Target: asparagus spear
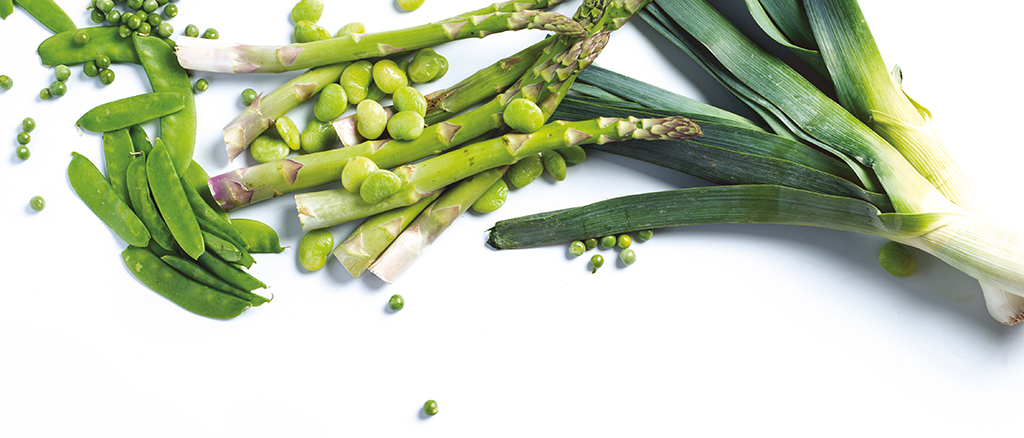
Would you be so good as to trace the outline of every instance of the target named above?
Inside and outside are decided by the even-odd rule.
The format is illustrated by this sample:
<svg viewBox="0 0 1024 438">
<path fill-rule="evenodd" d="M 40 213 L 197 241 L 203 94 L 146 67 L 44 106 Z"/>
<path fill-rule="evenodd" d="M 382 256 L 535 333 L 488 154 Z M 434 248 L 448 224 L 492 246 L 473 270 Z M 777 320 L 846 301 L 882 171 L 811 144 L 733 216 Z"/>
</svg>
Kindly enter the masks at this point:
<svg viewBox="0 0 1024 438">
<path fill-rule="evenodd" d="M 340 244 L 333 250 L 333 254 L 353 277 L 358 278 L 371 264 L 413 221 L 416 217 L 442 193 L 439 191 L 411 205 L 381 213 L 367 219 L 361 224 Z"/>
<path fill-rule="evenodd" d="M 700 127 L 685 117 L 675 117 L 656 119 L 612 118 L 600 118 L 575 122 L 555 121 L 530 134 L 510 134 L 473 144 L 418 163 L 403 166 L 396 170 L 405 182 L 398 192 L 377 204 L 366 203 L 361 197 L 343 188 L 295 195 L 297 210 L 304 231 L 335 225 L 411 204 L 450 184 L 485 170 L 512 164 L 522 158 L 548 150 L 576 145 L 599 144 L 628 139 L 678 139 L 693 138 L 701 135 Z"/>
<path fill-rule="evenodd" d="M 580 24 L 570 18 L 551 12 L 531 10 L 559 3 L 561 1 L 536 0 L 532 2 L 517 1 L 494 5 L 437 22 L 400 30 L 365 34 L 350 34 L 339 38 L 280 46 L 258 46 L 226 43 L 219 40 L 185 37 L 180 37 L 177 42 L 177 55 L 182 66 L 192 70 L 231 73 L 278 72 L 298 70 L 366 58 L 382 57 L 465 38 L 480 37 L 509 30 L 538 29 L 579 36 L 587 34 Z"/>
</svg>

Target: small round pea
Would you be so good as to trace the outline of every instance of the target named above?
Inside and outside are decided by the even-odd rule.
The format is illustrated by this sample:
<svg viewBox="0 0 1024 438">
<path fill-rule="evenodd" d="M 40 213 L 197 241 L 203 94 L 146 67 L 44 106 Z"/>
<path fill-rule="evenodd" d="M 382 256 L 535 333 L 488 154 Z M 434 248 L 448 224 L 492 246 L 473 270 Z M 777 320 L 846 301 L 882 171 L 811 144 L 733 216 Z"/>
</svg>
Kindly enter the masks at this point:
<svg viewBox="0 0 1024 438">
<path fill-rule="evenodd" d="M 155 0 L 146 0 L 143 2 L 142 9 L 147 13 L 151 13 L 155 11 L 159 8 L 159 3 Z"/>
<path fill-rule="evenodd" d="M 391 296 L 389 300 L 388 305 L 391 310 L 395 312 L 402 310 L 404 307 L 404 298 L 400 295 L 396 294 Z"/>
<path fill-rule="evenodd" d="M 30 117 L 24 118 L 21 125 L 24 132 L 31 132 L 35 129 L 36 125 L 36 121 Z"/>
<path fill-rule="evenodd" d="M 27 132 L 22 132 L 18 134 L 17 135 L 17 142 L 21 145 L 26 145 L 30 143 L 31 139 L 31 135 Z"/>
<path fill-rule="evenodd" d="M 13 79 L 6 75 L 0 75 L 0 89 L 6 90 L 10 90 L 12 88 L 13 84 Z"/>
<path fill-rule="evenodd" d="M 536 131 L 542 127 L 545 121 L 544 114 L 537 104 L 525 98 L 517 98 L 509 102 L 503 113 L 503 120 L 512 130 L 524 133 L 531 133 Z"/>
<path fill-rule="evenodd" d="M 45 207 L 45 201 L 43 197 L 39 196 L 35 196 L 30 199 L 29 206 L 35 211 L 42 211 Z"/>
<path fill-rule="evenodd" d="M 107 22 L 113 25 L 119 25 L 121 17 L 121 12 L 117 10 L 112 10 L 107 13 L 105 17 Z"/>
<path fill-rule="evenodd" d="M 166 23 L 162 23 L 158 26 L 157 33 L 160 37 L 164 38 L 168 38 L 173 34 L 174 30 L 173 26 L 169 23 L 164 22 Z"/>
<path fill-rule="evenodd" d="M 367 139 L 376 139 L 382 134 L 386 127 L 387 121 L 387 114 L 382 106 L 377 102 L 373 100 L 364 100 L 358 104 L 356 109 L 357 129 L 360 135 Z"/>
<path fill-rule="evenodd" d="M 129 11 L 121 12 L 121 16 L 119 21 L 121 25 L 127 25 L 127 23 L 130 17 L 135 15 L 133 13 Z"/>
<path fill-rule="evenodd" d="M 605 236 L 600 239 L 600 244 L 602 248 L 611 248 L 615 246 L 617 241 L 616 237 L 609 235 L 610 236 Z"/>
<path fill-rule="evenodd" d="M 888 272 L 893 275 L 899 277 L 906 277 L 912 275 L 916 268 L 916 262 L 912 254 L 902 245 L 896 242 L 890 241 L 883 245 L 880 250 L 878 257 L 880 265 Z"/>
<path fill-rule="evenodd" d="M 113 8 L 114 4 L 113 0 L 97 0 L 95 3 L 95 8 L 104 13 L 110 12 Z"/>
<path fill-rule="evenodd" d="M 438 403 L 434 400 L 427 400 L 423 406 L 423 410 L 425 414 L 429 416 L 435 416 L 438 412 Z"/>
<path fill-rule="evenodd" d="M 598 246 L 598 242 L 596 238 L 589 238 L 584 240 L 585 245 L 588 250 L 596 248 Z"/>
<path fill-rule="evenodd" d="M 582 255 L 586 250 L 585 244 L 581 241 L 577 241 L 570 242 L 569 248 L 569 252 L 572 256 L 577 257 Z"/>
<path fill-rule="evenodd" d="M 241 97 L 241 102 L 244 106 L 248 106 L 256 99 L 258 95 L 256 91 L 251 88 L 247 88 L 241 92 L 240 99 Z"/>
<path fill-rule="evenodd" d="M 397 66 L 395 61 L 388 59 L 383 59 L 375 63 L 372 71 L 373 81 L 385 94 L 393 94 L 397 89 L 408 85 L 408 79 L 405 72 Z"/>
<path fill-rule="evenodd" d="M 299 246 L 299 260 L 301 265 L 306 269 L 310 271 L 314 271 L 323 267 L 327 263 L 327 258 L 334 246 L 334 239 L 330 231 L 323 229 L 311 231 L 305 234 L 301 240 Z"/>
<path fill-rule="evenodd" d="M 632 238 L 627 234 L 620 234 L 617 239 L 617 246 L 622 249 L 625 249 L 630 247 L 632 243 Z"/>
<path fill-rule="evenodd" d="M 169 4 L 164 7 L 163 11 L 163 15 L 167 18 L 172 18 L 177 16 L 178 12 L 178 7 L 173 4 Z"/>
<path fill-rule="evenodd" d="M 115 79 L 115 74 L 113 70 L 108 68 L 109 69 L 102 70 L 99 74 L 99 81 L 104 85 L 110 85 Z"/>
<path fill-rule="evenodd" d="M 133 31 L 125 24 L 123 24 L 119 26 L 118 30 L 118 34 L 123 38 L 127 38 L 131 36 Z"/>
<path fill-rule="evenodd" d="M 361 198 L 366 202 L 370 204 L 377 204 L 397 192 L 401 186 L 401 179 L 394 173 L 385 169 L 378 169 L 367 176 L 360 186 L 359 193 Z"/>
<path fill-rule="evenodd" d="M 267 135 L 260 135 L 251 142 L 249 149 L 252 156 L 258 163 L 266 163 L 283 159 L 287 157 L 291 150 L 284 140 L 274 138 Z"/>
<path fill-rule="evenodd" d="M 41 100 L 47 100 L 51 98 L 52 96 L 48 88 L 44 88 L 40 90 L 39 96 Z"/>
<path fill-rule="evenodd" d="M 159 27 L 159 25 L 163 23 L 163 18 L 159 14 L 155 13 L 149 13 L 146 20 L 152 27 Z"/>
<path fill-rule="evenodd" d="M 93 22 L 99 24 L 97 23 L 102 23 L 105 19 L 105 13 L 97 9 L 93 9 L 90 13 L 90 17 Z M 80 43 L 83 44 L 85 43 Z"/>
<path fill-rule="evenodd" d="M 193 24 L 188 24 L 190 25 L 187 25 L 184 31 L 184 35 L 190 37 L 199 37 L 199 31 L 198 27 Z"/>
<path fill-rule="evenodd" d="M 425 98 L 419 90 L 413 87 L 406 86 L 398 89 L 393 93 L 392 99 L 395 107 L 399 112 L 406 111 L 413 111 L 424 117 L 427 109 L 427 103 Z"/>
<path fill-rule="evenodd" d="M 592 273 L 596 273 L 596 272 L 604 263 L 604 258 L 599 254 L 594 254 L 590 260 L 590 264 L 592 269 Z"/>
<path fill-rule="evenodd" d="M 392 116 L 387 123 L 387 129 L 390 136 L 396 140 L 413 140 L 417 138 L 422 134 L 424 127 L 424 120 L 422 115 L 414 111 L 400 111 Z"/>
<path fill-rule="evenodd" d="M 322 90 L 314 104 L 314 116 L 319 120 L 323 122 L 332 122 L 343 114 L 348 108 L 348 98 L 343 87 L 337 83 L 329 83 Z"/>
<path fill-rule="evenodd" d="M 132 9 L 133 10 L 137 10 L 142 9 L 144 1 L 145 0 L 127 0 L 126 4 L 128 8 Z"/>
<path fill-rule="evenodd" d="M 30 151 L 28 147 L 24 145 L 17 147 L 16 153 L 17 157 L 21 160 L 23 161 L 27 160 L 30 156 Z"/>
<path fill-rule="evenodd" d="M 111 61 L 109 57 L 105 55 L 101 55 L 95 59 L 95 64 L 98 70 L 104 70 L 109 68 L 111 64 Z"/>
<path fill-rule="evenodd" d="M 79 30 L 74 36 L 74 40 L 76 44 L 82 46 L 88 43 L 90 39 L 90 34 L 83 30 Z M 105 19 L 105 15 L 103 18 Z"/>
<path fill-rule="evenodd" d="M 56 66 L 54 72 L 55 79 L 62 82 L 66 82 L 71 77 L 71 72 L 70 68 L 65 65 L 61 64 Z"/>
<path fill-rule="evenodd" d="M 50 92 L 51 96 L 58 97 L 65 95 L 67 91 L 67 87 L 65 83 L 60 81 L 55 81 L 50 84 L 48 88 Z"/>
<path fill-rule="evenodd" d="M 142 21 L 137 30 L 138 33 L 142 35 L 149 35 L 152 31 L 152 27 L 148 22 Z"/>
<path fill-rule="evenodd" d="M 368 176 L 379 169 L 375 162 L 368 158 L 360 156 L 349 161 L 342 170 L 341 179 L 343 187 L 351 193 L 360 193 L 360 188 L 362 184 Z"/>
<path fill-rule="evenodd" d="M 627 248 L 620 252 L 619 256 L 620 260 L 624 265 L 628 266 L 632 264 L 636 261 L 636 255 L 634 250 Z"/>
<path fill-rule="evenodd" d="M 128 28 L 134 30 L 138 29 L 141 25 L 142 21 L 137 15 L 133 14 L 128 14 L 130 15 L 128 19 L 126 24 Z"/>
<path fill-rule="evenodd" d="M 99 73 L 100 69 L 95 61 L 87 61 L 83 66 L 83 72 L 86 76 L 91 78 L 93 77 L 97 77 Z"/>
<path fill-rule="evenodd" d="M 203 32 L 202 37 L 202 38 L 209 39 L 218 39 L 219 37 L 219 33 L 216 29 L 212 28 L 208 28 Z"/>
<path fill-rule="evenodd" d="M 645 241 L 650 240 L 653 236 L 653 230 L 642 230 L 638 232 L 638 239 L 641 241 Z"/>
<path fill-rule="evenodd" d="M 195 83 L 194 87 L 197 92 L 203 92 L 208 90 L 209 86 L 209 85 L 208 81 L 204 78 L 199 78 Z"/>
<path fill-rule="evenodd" d="M 275 121 L 275 126 L 278 134 L 292 150 L 299 150 L 301 146 L 301 134 L 296 124 L 287 116 L 282 116 Z"/>
</svg>

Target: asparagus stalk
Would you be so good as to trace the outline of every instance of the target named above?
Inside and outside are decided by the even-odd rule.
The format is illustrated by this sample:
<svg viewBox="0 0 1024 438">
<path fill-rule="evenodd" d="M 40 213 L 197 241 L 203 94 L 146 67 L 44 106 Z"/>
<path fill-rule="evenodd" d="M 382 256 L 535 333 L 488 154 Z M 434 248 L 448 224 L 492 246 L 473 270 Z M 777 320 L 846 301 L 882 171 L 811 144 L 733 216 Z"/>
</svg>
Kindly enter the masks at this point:
<svg viewBox="0 0 1024 438">
<path fill-rule="evenodd" d="M 281 72 L 291 71 L 361 59 L 383 57 L 465 38 L 480 37 L 499 32 L 526 29 L 539 29 L 563 34 L 581 36 L 587 34 L 580 24 L 569 18 L 553 12 L 531 10 L 560 2 L 543 0 L 529 2 L 508 2 L 491 6 L 437 22 L 400 30 L 375 33 L 351 34 L 339 38 L 280 46 L 259 46 L 236 44 L 201 38 L 180 37 L 177 42 L 177 55 L 182 66 L 192 70 L 229 73 Z"/>
<path fill-rule="evenodd" d="M 386 283 L 392 283 L 414 263 L 450 225 L 478 199 L 506 172 L 507 166 L 481 172 L 460 182 L 448 190 L 435 201 L 407 228 L 388 247 L 369 267 L 370 271 Z"/>
<path fill-rule="evenodd" d="M 300 221 L 304 231 L 331 226 L 411 204 L 455 182 L 485 170 L 512 164 L 525 157 L 553 149 L 578 145 L 599 144 L 628 139 L 678 139 L 693 138 L 701 135 L 700 127 L 685 117 L 674 117 L 658 119 L 614 118 L 602 118 L 573 122 L 555 121 L 530 134 L 510 134 L 476 143 L 415 164 L 409 164 L 396 169 L 405 182 L 397 193 L 376 204 L 367 203 L 360 197 L 343 188 L 294 195 Z"/>
<path fill-rule="evenodd" d="M 413 221 L 416 217 L 442 193 L 439 191 L 411 205 L 381 213 L 367 219 L 361 224 L 341 243 L 333 250 L 333 254 L 352 276 L 358 278 L 371 264 Z"/>
</svg>

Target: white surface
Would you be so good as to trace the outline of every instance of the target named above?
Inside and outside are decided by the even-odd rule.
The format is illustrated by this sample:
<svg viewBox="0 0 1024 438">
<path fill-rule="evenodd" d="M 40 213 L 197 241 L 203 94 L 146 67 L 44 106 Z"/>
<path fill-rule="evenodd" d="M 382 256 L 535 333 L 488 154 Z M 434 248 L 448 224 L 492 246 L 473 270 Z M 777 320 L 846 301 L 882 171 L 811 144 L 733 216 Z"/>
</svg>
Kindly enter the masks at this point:
<svg viewBox="0 0 1024 438">
<path fill-rule="evenodd" d="M 989 319 L 976 282 L 930 257 L 920 256 L 918 272 L 908 279 L 892 278 L 876 265 L 879 238 L 823 230 L 776 226 L 709 226 L 657 231 L 655 240 L 635 245 L 639 262 L 625 269 L 612 262 L 591 276 L 585 259 L 570 259 L 562 247 L 496 252 L 484 247 L 484 231 L 497 220 L 626 194 L 700 184 L 697 180 L 640 163 L 596 154 L 558 185 L 545 179 L 512 194 L 506 207 L 489 215 L 464 215 L 397 284 L 388 286 L 370 275 L 354 280 L 335 262 L 320 272 L 303 272 L 292 248 L 280 255 L 259 255 L 252 273 L 270 285 L 275 301 L 225 323 L 191 315 L 137 283 L 120 262 L 122 243 L 93 216 L 71 191 L 64 174 L 71 150 L 102 162 L 100 135 L 78 133 L 72 122 L 92 106 L 149 90 L 141 67 L 114 65 L 118 80 L 106 88 L 74 66 L 66 97 L 40 102 L 37 91 L 52 81 L 52 71 L 41 66 L 33 49 L 50 33 L 19 9 L 0 26 L 0 73 L 14 77 L 15 89 L 0 93 L 0 136 L 9 144 L 0 175 L 2 219 L 8 238 L 1 265 L 5 275 L 0 315 L 0 435 L 9 437 L 546 436 L 729 436 L 779 430 L 793 436 L 932 434 L 960 436 L 1014 430 L 1024 372 L 1024 335 Z M 1023 97 L 1014 72 L 1021 6 L 1007 1 L 965 8 L 958 2 L 864 0 L 863 7 L 887 62 L 903 66 L 906 90 L 934 112 L 937 129 L 980 190 L 1001 199 L 1000 215 L 1021 217 L 1018 169 L 1023 157 L 1016 103 Z M 680 53 L 665 47 L 638 19 L 615 34 L 598 64 L 728 108 L 739 107 Z M 289 2 L 179 2 L 180 16 L 171 21 L 179 34 L 188 23 L 220 29 L 221 38 L 268 45 L 290 41 Z M 211 82 L 210 90 L 197 96 L 199 131 L 196 158 L 212 175 L 246 163 L 227 164 L 219 129 L 241 110 L 237 94 L 246 87 L 267 92 L 286 79 L 284 75 L 239 76 L 197 73 Z M 417 13 L 398 13 L 388 1 L 353 2 L 328 0 L 321 23 L 330 30 L 359 19 L 371 30 L 393 29 L 443 18 L 484 2 L 429 1 Z M 439 88 L 536 40 L 540 32 L 523 32 L 439 47 L 453 67 Z M 301 235 L 290 196 L 238 211 L 236 216 L 262 219 L 277 228 L 285 245 L 296 247 Z M 21 118 L 35 117 L 31 160 L 19 163 L 14 153 Z M 89 23 L 84 0 L 58 1 L 83 26 Z M 384 310 L 393 293 L 405 295 L 407 307 L 395 315 Z M 441 413 L 429 419 L 419 414 L 424 400 L 437 399 Z M 46 197 L 47 209 L 35 214 L 27 205 L 34 194 Z M 741 0 L 719 1 L 743 16 Z M 572 0 L 557 10 L 570 15 L 580 2 Z M 293 113 L 302 122 L 311 115 L 306 105 Z M 352 225 L 333 229 L 340 241 Z"/>
</svg>

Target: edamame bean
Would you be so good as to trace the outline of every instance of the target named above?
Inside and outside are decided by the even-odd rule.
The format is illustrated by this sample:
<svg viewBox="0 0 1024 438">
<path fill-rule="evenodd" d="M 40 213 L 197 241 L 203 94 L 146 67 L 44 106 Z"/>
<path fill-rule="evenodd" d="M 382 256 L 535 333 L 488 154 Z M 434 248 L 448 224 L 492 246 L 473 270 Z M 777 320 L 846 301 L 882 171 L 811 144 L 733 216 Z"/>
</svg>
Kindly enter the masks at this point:
<svg viewBox="0 0 1024 438">
<path fill-rule="evenodd" d="M 25 161 L 30 158 L 31 153 L 28 147 L 23 145 L 16 148 L 16 155 L 21 161 Z"/>
<path fill-rule="evenodd" d="M 35 196 L 30 199 L 30 208 L 35 211 L 42 211 L 45 207 L 45 201 L 43 197 L 39 196 Z"/>
<path fill-rule="evenodd" d="M 581 241 L 572 241 L 569 246 L 569 252 L 572 256 L 577 257 L 582 255 L 586 250 L 585 244 Z"/>
<path fill-rule="evenodd" d="M 640 230 L 638 233 L 638 239 L 641 241 L 645 241 L 650 240 L 653 236 L 653 230 Z"/>
<path fill-rule="evenodd" d="M 155 243 L 167 251 L 175 251 L 175 240 L 160 215 L 155 204 L 152 199 L 147 176 L 145 163 L 146 159 L 146 153 L 142 152 L 131 161 L 126 171 L 126 178 L 129 197 L 132 208 L 145 225 Z"/>
<path fill-rule="evenodd" d="M 55 79 L 62 82 L 66 82 L 70 78 L 71 72 L 70 68 L 65 65 L 61 64 L 61 65 L 56 66 L 54 71 Z"/>
<path fill-rule="evenodd" d="M 157 139 L 150 155 L 146 161 L 147 175 L 152 195 L 164 221 L 182 250 L 192 258 L 197 259 L 205 250 L 202 233 L 181 181 L 163 141 Z"/>
<path fill-rule="evenodd" d="M 362 60 L 349 64 L 343 71 L 338 82 L 344 89 L 351 105 L 357 105 L 361 102 L 366 99 L 369 87 L 372 81 L 372 76 L 373 64 L 368 61 Z"/>
<path fill-rule="evenodd" d="M 412 11 L 418 9 L 424 2 L 424 0 L 398 0 L 397 2 L 402 9 L 406 11 Z"/>
<path fill-rule="evenodd" d="M 275 121 L 275 125 L 278 135 L 284 140 L 291 150 L 299 150 L 301 146 L 301 135 L 295 123 L 288 116 L 282 116 Z"/>
<path fill-rule="evenodd" d="M 387 59 L 382 59 L 374 64 L 372 71 L 373 81 L 385 94 L 392 94 L 399 88 L 406 86 L 409 84 L 406 74 L 393 60 Z"/>
<path fill-rule="evenodd" d="M 115 74 L 113 70 L 108 68 L 104 70 L 100 71 L 98 77 L 100 82 L 104 85 L 110 85 L 115 79 Z"/>
<path fill-rule="evenodd" d="M 564 158 L 556 151 L 546 151 L 541 154 L 543 166 L 546 172 L 556 181 L 562 181 L 566 178 L 567 168 Z"/>
<path fill-rule="evenodd" d="M 283 140 L 272 137 L 266 134 L 262 134 L 252 141 L 249 148 L 251 156 L 259 163 L 266 163 L 286 158 L 291 151 L 287 143 Z"/>
<path fill-rule="evenodd" d="M 296 43 L 305 43 L 324 40 L 331 39 L 331 34 L 324 28 L 314 23 L 307 21 L 299 21 L 295 26 L 293 30 L 293 41 Z"/>
<path fill-rule="evenodd" d="M 30 143 L 31 139 L 31 135 L 27 132 L 22 132 L 18 134 L 17 134 L 16 138 L 18 143 L 21 145 L 26 145 Z"/>
<path fill-rule="evenodd" d="M 388 304 L 389 308 L 394 312 L 398 312 L 404 308 L 404 299 L 401 295 L 395 294 L 390 297 Z"/>
<path fill-rule="evenodd" d="M 384 98 L 387 94 L 379 88 L 375 82 L 371 82 L 369 86 L 367 87 L 366 100 L 379 101 Z"/>
<path fill-rule="evenodd" d="M 146 227 L 139 218 L 114 191 L 95 165 L 85 157 L 72 151 L 72 159 L 68 169 L 68 177 L 73 189 L 88 207 L 118 236 L 132 246 L 141 247 L 147 246 L 150 239 L 150 235 Z"/>
<path fill-rule="evenodd" d="M 146 286 L 183 308 L 198 315 L 216 319 L 232 319 L 253 305 L 250 302 L 199 283 L 182 275 L 148 249 L 129 247 L 122 252 L 122 258 L 128 270 Z"/>
<path fill-rule="evenodd" d="M 503 113 L 503 120 L 512 130 L 524 133 L 531 133 L 536 131 L 544 125 L 545 121 L 544 115 L 540 108 L 533 102 L 524 98 L 516 98 L 509 102 L 506 106 Z"/>
<path fill-rule="evenodd" d="M 382 134 L 386 127 L 388 117 L 386 112 L 382 106 L 377 102 L 373 100 L 364 100 L 358 104 L 356 109 L 357 129 L 360 135 L 367 139 L 377 139 Z"/>
<path fill-rule="evenodd" d="M 326 264 L 327 258 L 334 246 L 334 239 L 330 231 L 323 229 L 311 231 L 305 234 L 300 242 L 299 249 L 299 261 L 304 268 L 310 271 L 315 271 L 321 268 Z"/>
<path fill-rule="evenodd" d="M 508 187 L 504 179 L 499 178 L 485 191 L 483 195 L 472 204 L 471 208 L 479 213 L 488 213 L 496 210 L 502 206 L 506 202 L 508 191 Z"/>
<path fill-rule="evenodd" d="M 405 86 L 396 90 L 392 97 L 395 108 L 398 112 L 407 111 L 412 111 L 424 116 L 427 109 L 427 103 L 425 98 L 419 90 L 413 87 Z"/>
<path fill-rule="evenodd" d="M 370 158 L 359 156 L 349 161 L 342 170 L 341 179 L 343 187 L 350 192 L 355 193 L 360 193 L 360 188 L 364 180 L 371 174 L 379 169 L 377 165 Z"/>
<path fill-rule="evenodd" d="M 616 244 L 620 249 L 626 249 L 630 247 L 632 243 L 632 238 L 627 234 L 622 234 L 617 237 Z"/>
<path fill-rule="evenodd" d="M 171 4 L 169 4 L 164 7 L 162 14 L 167 18 L 175 18 L 178 14 L 178 6 Z"/>
<path fill-rule="evenodd" d="M 64 82 L 59 81 L 55 81 L 50 84 L 48 88 L 52 97 L 60 97 L 66 94 L 67 90 L 67 87 Z"/>
<path fill-rule="evenodd" d="M 160 257 L 164 262 L 183 275 L 190 279 L 214 289 L 234 296 L 247 301 L 255 307 L 270 301 L 266 298 L 254 293 L 240 289 L 226 282 L 207 271 L 193 261 L 172 255 L 165 255 Z"/>
<path fill-rule="evenodd" d="M 400 111 L 392 116 L 388 121 L 386 126 L 389 134 L 394 140 L 413 140 L 419 137 L 422 133 L 425 126 L 423 116 L 415 111 Z"/>
<path fill-rule="evenodd" d="M 377 204 L 398 191 L 401 186 L 401 180 L 395 173 L 385 169 L 378 169 L 367 176 L 360 186 L 359 193 L 364 202 L 371 204 Z"/>
<path fill-rule="evenodd" d="M 574 146 L 556 149 L 563 158 L 567 165 L 574 165 L 583 162 L 586 158 L 586 152 L 580 145 L 574 145 Z"/>
<path fill-rule="evenodd" d="M 278 234 L 272 227 L 256 220 L 241 218 L 236 218 L 232 220 L 231 225 L 242 235 L 245 240 L 247 249 L 251 253 L 279 253 L 285 250 L 280 245 Z"/>
<path fill-rule="evenodd" d="M 188 24 L 190 25 L 187 25 L 184 31 L 184 35 L 190 37 L 199 37 L 199 31 L 198 27 L 192 24 Z"/>
<path fill-rule="evenodd" d="M 345 25 L 336 33 L 334 37 L 337 38 L 349 35 L 365 33 L 366 32 L 365 25 L 360 22 L 353 22 Z"/>
<path fill-rule="evenodd" d="M 544 168 L 539 154 L 535 154 L 524 158 L 511 165 L 508 170 L 506 175 L 510 183 L 514 186 L 520 188 L 527 186 L 543 173 Z"/>
<path fill-rule="evenodd" d="M 6 90 L 10 90 L 13 86 L 13 79 L 7 75 L 0 75 L 0 89 Z"/>
<path fill-rule="evenodd" d="M 592 273 L 596 273 L 599 268 L 603 266 L 604 262 L 603 257 L 599 254 L 594 254 L 590 260 L 590 264 L 592 269 Z"/>
<path fill-rule="evenodd" d="M 348 99 L 343 87 L 337 83 L 330 83 L 325 86 L 320 93 L 314 105 L 314 116 L 319 120 L 323 122 L 332 122 L 343 114 L 348 108 Z"/>
<path fill-rule="evenodd" d="M 621 251 L 619 255 L 620 260 L 626 267 L 632 264 L 636 261 L 636 257 L 635 253 L 633 249 L 626 248 Z"/>
<path fill-rule="evenodd" d="M 102 104 L 88 111 L 76 121 L 77 125 L 90 132 L 107 132 L 123 129 L 181 111 L 186 106 L 186 96 L 175 92 L 153 92 L 129 97 Z"/>
<path fill-rule="evenodd" d="M 257 98 L 258 94 L 254 89 L 250 88 L 246 88 L 246 89 L 242 91 L 240 96 L 242 105 L 247 107 Z"/>
<path fill-rule="evenodd" d="M 895 276 L 900 277 L 906 277 L 912 275 L 916 268 L 916 262 L 912 254 L 902 245 L 893 241 L 884 244 L 881 248 L 878 257 L 879 263 L 886 271 Z"/>
<path fill-rule="evenodd" d="M 429 416 L 435 416 L 438 412 L 438 406 L 436 400 L 429 400 L 424 403 L 423 409 L 425 414 Z"/>
<path fill-rule="evenodd" d="M 298 23 L 301 21 L 306 21 L 316 23 L 321 18 L 324 5 L 322 0 L 301 0 L 291 9 L 291 17 L 294 23 Z"/>
<path fill-rule="evenodd" d="M 318 152 L 326 149 L 339 139 L 332 125 L 329 123 L 322 122 L 314 118 L 310 120 L 300 137 L 301 149 L 308 153 Z"/>
<path fill-rule="evenodd" d="M 30 117 L 24 118 L 21 125 L 24 132 L 31 132 L 35 129 L 36 125 L 36 121 Z"/>
<path fill-rule="evenodd" d="M 408 71 L 409 79 L 414 83 L 425 83 L 431 81 L 437 76 L 440 69 L 440 62 L 436 53 L 433 49 L 425 48 L 416 52 L 408 66 Z"/>
</svg>

